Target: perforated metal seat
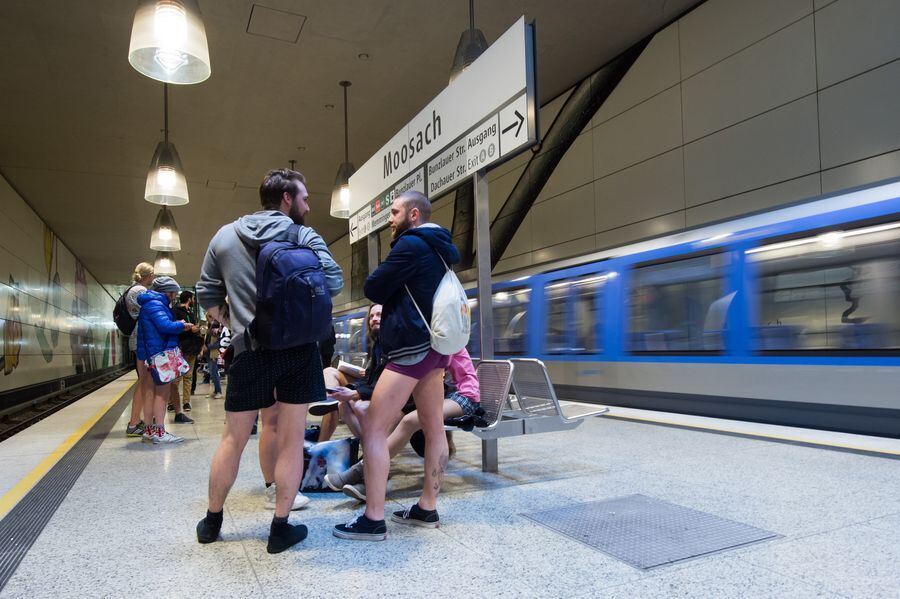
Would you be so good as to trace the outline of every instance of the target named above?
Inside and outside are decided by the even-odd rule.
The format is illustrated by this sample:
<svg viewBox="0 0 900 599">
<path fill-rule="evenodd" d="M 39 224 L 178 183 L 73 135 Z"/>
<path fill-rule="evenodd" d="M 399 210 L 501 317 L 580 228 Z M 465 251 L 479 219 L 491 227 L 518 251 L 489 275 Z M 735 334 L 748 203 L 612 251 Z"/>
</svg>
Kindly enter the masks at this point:
<svg viewBox="0 0 900 599">
<path fill-rule="evenodd" d="M 603 408 L 572 418 L 568 418 L 563 411 L 556 394 L 545 365 L 541 360 L 524 358 L 511 360 L 515 367 L 513 377 L 513 387 L 520 408 L 525 415 L 535 417 L 557 416 L 565 423 L 579 423 L 585 418 L 608 412 L 608 408 Z"/>
</svg>

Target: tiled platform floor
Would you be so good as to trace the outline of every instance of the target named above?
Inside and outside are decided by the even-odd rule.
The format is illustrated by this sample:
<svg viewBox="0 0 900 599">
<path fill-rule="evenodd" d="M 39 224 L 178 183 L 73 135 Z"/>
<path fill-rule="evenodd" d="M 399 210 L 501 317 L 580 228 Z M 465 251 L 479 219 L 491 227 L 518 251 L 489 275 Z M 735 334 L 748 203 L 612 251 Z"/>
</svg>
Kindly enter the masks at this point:
<svg viewBox="0 0 900 599">
<path fill-rule="evenodd" d="M 203 547 L 195 542 L 194 525 L 204 513 L 208 465 L 224 420 L 222 401 L 194 397 L 193 425 L 171 425 L 189 440 L 176 447 L 155 447 L 124 437 L 125 414 L 3 590 L 3 597 L 302 597 L 900 597 L 900 461 L 892 459 L 597 417 L 573 432 L 500 440 L 500 474 L 480 472 L 480 441 L 470 434 L 456 433 L 457 451 L 438 506 L 444 525 L 438 530 L 411 529 L 389 523 L 389 539 L 382 543 L 345 542 L 331 536 L 332 525 L 349 519 L 358 505 L 339 494 L 314 494 L 309 507 L 291 517 L 310 526 L 309 538 L 293 550 L 272 557 L 264 549 L 271 512 L 264 510 L 256 442 L 250 442 L 225 512 L 224 541 Z M 776 532 L 779 539 L 646 572 L 640 571 L 528 520 L 520 513 L 636 493 L 647 495 Z M 421 461 L 409 450 L 396 459 L 388 509 L 408 505 L 420 484 Z"/>
</svg>

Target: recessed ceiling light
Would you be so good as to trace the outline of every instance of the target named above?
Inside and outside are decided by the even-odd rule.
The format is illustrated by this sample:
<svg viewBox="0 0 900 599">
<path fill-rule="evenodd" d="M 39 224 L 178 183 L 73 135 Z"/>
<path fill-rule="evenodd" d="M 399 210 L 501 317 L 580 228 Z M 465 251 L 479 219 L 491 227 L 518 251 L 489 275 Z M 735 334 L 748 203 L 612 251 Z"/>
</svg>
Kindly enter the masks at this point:
<svg viewBox="0 0 900 599">
<path fill-rule="evenodd" d="M 304 146 L 297 146 L 296 150 L 297 149 L 299 151 L 305 151 L 306 149 L 306 147 Z"/>
<path fill-rule="evenodd" d="M 358 53 L 358 58 L 363 61 L 367 61 L 371 58 L 370 54 L 366 53 L 360 53 L 359 55 Z"/>
<path fill-rule="evenodd" d="M 332 110 L 335 108 L 334 104 L 325 104 L 324 108 L 327 110 Z"/>
</svg>

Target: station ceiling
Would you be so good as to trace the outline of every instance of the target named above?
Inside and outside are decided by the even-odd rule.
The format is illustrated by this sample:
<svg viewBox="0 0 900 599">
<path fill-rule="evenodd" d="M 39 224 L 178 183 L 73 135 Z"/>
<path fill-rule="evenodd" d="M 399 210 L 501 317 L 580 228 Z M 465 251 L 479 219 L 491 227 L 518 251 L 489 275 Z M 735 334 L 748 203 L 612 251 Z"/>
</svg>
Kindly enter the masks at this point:
<svg viewBox="0 0 900 599">
<path fill-rule="evenodd" d="M 468 3 L 464 0 L 262 0 L 200 0 L 209 44 L 213 75 L 202 85 L 169 86 L 169 136 L 179 150 L 188 180 L 190 204 L 173 209 L 182 240 L 182 251 L 175 255 L 181 284 L 195 282 L 209 239 L 221 225 L 258 208 L 258 185 L 265 171 L 294 161 L 308 179 L 312 211 L 307 219 L 330 243 L 347 233 L 347 222 L 329 217 L 328 210 L 336 170 L 343 159 L 343 117 L 341 79 L 349 80 L 350 159 L 358 168 L 446 85 L 459 34 L 468 26 Z M 148 242 L 158 207 L 143 201 L 146 172 L 163 126 L 163 85 L 138 74 L 126 60 L 136 0 L 3 0 L 0 11 L 0 172 L 102 283 L 125 283 L 135 263 L 154 258 Z M 491 43 L 521 15 L 536 21 L 538 91 L 542 103 L 554 98 L 638 40 L 662 27 L 696 4 L 698 0 L 481 0 L 475 5 L 476 25 Z M 267 9 L 288 13 L 273 21 L 250 24 L 251 14 L 264 15 Z"/>
</svg>

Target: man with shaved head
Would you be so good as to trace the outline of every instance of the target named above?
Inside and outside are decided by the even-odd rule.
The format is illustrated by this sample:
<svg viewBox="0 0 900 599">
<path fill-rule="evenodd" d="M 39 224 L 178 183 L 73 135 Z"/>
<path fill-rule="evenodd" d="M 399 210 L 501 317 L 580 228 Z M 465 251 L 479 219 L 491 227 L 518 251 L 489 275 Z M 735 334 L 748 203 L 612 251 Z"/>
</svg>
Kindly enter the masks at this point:
<svg viewBox="0 0 900 599">
<path fill-rule="evenodd" d="M 392 232 L 391 252 L 366 281 L 364 289 L 366 298 L 383 305 L 380 333 L 381 351 L 387 363 L 377 383 L 368 410 L 351 401 L 351 407 L 363 426 L 364 468 L 367 504 L 365 512 L 347 523 L 334 526 L 333 535 L 350 540 L 383 540 L 387 534 L 384 516 L 385 493 L 390 459 L 387 438 L 409 396 L 413 395 L 426 441 L 424 487 L 418 503 L 406 510 L 394 512 L 391 520 L 395 522 L 433 528 L 439 525 L 436 502 L 448 460 L 448 448 L 443 426 L 443 375 L 450 359 L 431 348 L 429 327 L 434 294 L 449 265 L 459 262 L 459 253 L 448 230 L 430 222 L 431 208 L 430 201 L 420 193 L 411 190 L 393 200 L 389 222 Z"/>
</svg>

